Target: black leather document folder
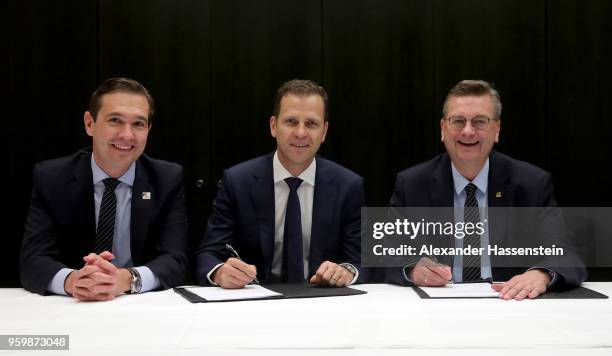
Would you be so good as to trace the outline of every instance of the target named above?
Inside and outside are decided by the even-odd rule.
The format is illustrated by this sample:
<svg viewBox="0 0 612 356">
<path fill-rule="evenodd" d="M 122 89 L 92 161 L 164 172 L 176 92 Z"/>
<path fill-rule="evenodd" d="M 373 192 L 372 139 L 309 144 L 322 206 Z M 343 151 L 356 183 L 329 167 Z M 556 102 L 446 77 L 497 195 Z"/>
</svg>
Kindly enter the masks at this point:
<svg viewBox="0 0 612 356">
<path fill-rule="evenodd" d="M 336 296 L 347 296 L 365 294 L 368 292 L 346 287 L 340 288 L 318 287 L 313 285 L 303 284 L 267 284 L 262 286 L 282 295 L 260 298 L 252 298 L 221 300 L 214 300 L 210 301 L 203 298 L 194 293 L 190 292 L 188 288 L 180 287 L 174 288 L 174 291 L 182 296 L 189 301 L 193 303 L 220 302 L 240 301 L 249 300 L 265 300 L 276 299 L 299 298 L 331 297 Z M 217 287 L 209 287 L 212 288 L 219 288 Z"/>
</svg>

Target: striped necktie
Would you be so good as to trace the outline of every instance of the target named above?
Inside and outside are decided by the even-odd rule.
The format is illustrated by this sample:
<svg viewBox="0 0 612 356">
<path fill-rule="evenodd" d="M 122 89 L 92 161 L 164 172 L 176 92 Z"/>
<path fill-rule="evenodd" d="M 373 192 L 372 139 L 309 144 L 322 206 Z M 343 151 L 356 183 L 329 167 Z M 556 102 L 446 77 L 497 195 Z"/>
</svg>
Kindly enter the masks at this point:
<svg viewBox="0 0 612 356">
<path fill-rule="evenodd" d="M 105 251 L 112 252 L 115 220 L 117 200 L 115 193 L 115 188 L 119 185 L 120 181 L 114 178 L 105 178 L 103 181 L 105 187 L 100 207 L 99 214 L 98 223 L 96 232 L 95 253 L 99 254 Z"/>
<path fill-rule="evenodd" d="M 474 224 L 480 222 L 480 218 L 478 204 L 475 195 L 477 188 L 473 183 L 469 183 L 465 188 L 466 193 L 467 195 L 464 208 L 464 223 L 470 222 Z M 474 255 L 470 254 L 463 257 L 463 281 L 473 281 L 481 279 L 481 258 L 480 254 Z M 479 249 L 481 246 L 480 235 L 476 233 L 473 233 L 464 237 L 463 247 L 470 247 Z"/>
</svg>

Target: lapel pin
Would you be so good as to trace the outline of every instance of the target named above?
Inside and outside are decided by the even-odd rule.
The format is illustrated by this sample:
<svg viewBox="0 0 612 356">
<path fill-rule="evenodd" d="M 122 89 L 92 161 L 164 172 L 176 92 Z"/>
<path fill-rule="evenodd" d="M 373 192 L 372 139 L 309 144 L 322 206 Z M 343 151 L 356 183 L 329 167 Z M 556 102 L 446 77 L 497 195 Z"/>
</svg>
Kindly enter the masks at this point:
<svg viewBox="0 0 612 356">
<path fill-rule="evenodd" d="M 502 196 L 502 192 L 496 192 L 495 196 L 497 197 L 495 198 L 501 198 Z"/>
<path fill-rule="evenodd" d="M 151 198 L 151 192 L 143 192 L 142 195 L 142 199 L 145 200 L 150 200 Z"/>
</svg>

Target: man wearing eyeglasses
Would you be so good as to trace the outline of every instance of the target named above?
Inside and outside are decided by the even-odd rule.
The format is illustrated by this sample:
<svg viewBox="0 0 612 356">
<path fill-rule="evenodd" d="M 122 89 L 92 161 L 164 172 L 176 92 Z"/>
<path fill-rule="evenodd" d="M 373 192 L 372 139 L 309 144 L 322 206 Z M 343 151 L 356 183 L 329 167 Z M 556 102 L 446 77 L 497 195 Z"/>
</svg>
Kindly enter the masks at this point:
<svg viewBox="0 0 612 356">
<path fill-rule="evenodd" d="M 441 138 L 447 152 L 429 161 L 400 172 L 397 176 L 395 189 L 390 202 L 392 207 L 448 207 L 463 208 L 458 220 L 483 221 L 488 207 L 555 207 L 551 175 L 543 170 L 528 163 L 516 160 L 491 150 L 500 137 L 502 105 L 499 94 L 489 83 L 479 80 L 463 80 L 450 90 L 443 107 L 443 117 L 440 122 Z M 580 258 L 566 248 L 565 265 L 570 267 L 547 267 L 546 264 L 516 268 L 497 268 L 491 265 L 491 257 L 486 253 L 476 257 L 458 255 L 449 257 L 442 261 L 433 256 L 409 259 L 403 269 L 389 269 L 388 278 L 391 282 L 421 286 L 443 286 L 451 282 L 467 282 L 488 279 L 508 281 L 493 286 L 503 300 L 534 298 L 551 288 L 559 288 L 578 284 L 586 279 L 586 270 Z M 453 239 L 456 247 L 471 246 L 486 247 L 496 241 L 497 236 L 490 236 L 488 226 L 482 235 L 461 239 Z"/>
</svg>

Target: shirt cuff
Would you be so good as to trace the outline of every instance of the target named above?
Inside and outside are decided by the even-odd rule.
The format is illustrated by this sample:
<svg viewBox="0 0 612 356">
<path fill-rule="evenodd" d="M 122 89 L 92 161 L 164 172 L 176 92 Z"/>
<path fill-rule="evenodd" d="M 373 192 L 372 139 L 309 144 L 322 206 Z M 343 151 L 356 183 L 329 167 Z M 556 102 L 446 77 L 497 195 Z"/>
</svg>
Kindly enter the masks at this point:
<svg viewBox="0 0 612 356">
<path fill-rule="evenodd" d="M 64 287 L 66 279 L 69 274 L 74 271 L 74 269 L 66 268 L 61 268 L 55 275 L 52 279 L 47 288 L 48 291 L 54 294 L 61 295 L 68 295 Z"/>
<path fill-rule="evenodd" d="M 531 268 L 530 268 L 526 271 L 535 270 L 533 269 L 541 270 L 548 273 L 551 278 L 550 282 L 547 285 L 547 289 L 548 289 L 555 285 L 554 284 L 558 281 L 559 277 L 558 273 L 548 268 L 542 267 L 533 267 Z"/>
<path fill-rule="evenodd" d="M 349 263 L 341 263 L 340 266 L 348 266 L 352 267 L 352 271 L 356 271 L 355 272 L 354 278 L 346 285 L 351 285 L 355 283 L 357 281 L 359 274 L 359 272 L 357 268 L 351 264 Z M 350 269 L 349 271 L 351 271 Z"/>
<path fill-rule="evenodd" d="M 218 264 L 212 269 L 211 270 L 206 276 L 209 282 L 214 286 L 218 286 L 212 279 L 211 277 L 214 272 L 221 266 L 223 265 L 223 263 L 219 263 L 221 264 Z"/>
<path fill-rule="evenodd" d="M 140 274 L 141 278 L 142 285 L 140 293 L 147 292 L 159 288 L 161 284 L 159 280 L 148 267 L 144 266 L 140 266 L 134 268 Z"/>
</svg>

